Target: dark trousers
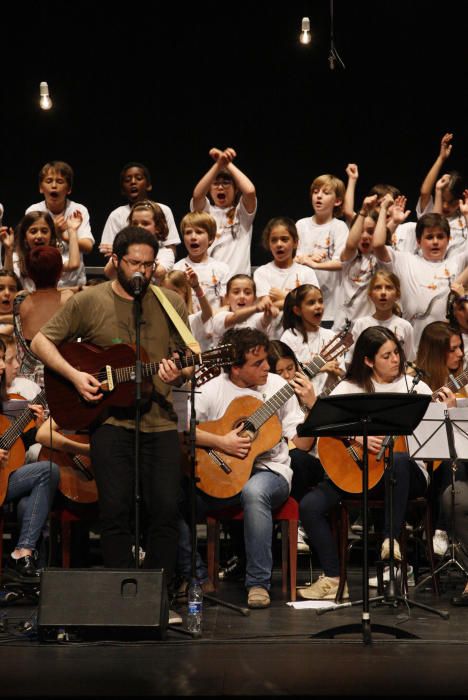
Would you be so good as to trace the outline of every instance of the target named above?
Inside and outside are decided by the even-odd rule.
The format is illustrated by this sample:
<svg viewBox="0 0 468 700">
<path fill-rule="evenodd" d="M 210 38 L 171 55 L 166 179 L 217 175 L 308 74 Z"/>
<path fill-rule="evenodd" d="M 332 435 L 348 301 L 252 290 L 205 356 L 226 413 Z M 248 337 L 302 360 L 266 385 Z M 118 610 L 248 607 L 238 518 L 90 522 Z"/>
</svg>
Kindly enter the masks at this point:
<svg viewBox="0 0 468 700">
<path fill-rule="evenodd" d="M 134 566 L 132 555 L 135 493 L 134 489 L 135 463 L 135 431 L 109 425 L 102 425 L 91 434 L 91 456 L 95 472 L 99 496 L 99 506 L 101 529 L 101 542 L 104 565 L 110 568 L 130 568 Z M 163 568 L 166 573 L 166 581 L 170 582 L 175 569 L 178 540 L 178 507 L 181 471 L 180 466 L 180 449 L 177 430 L 152 433 L 140 433 L 140 484 L 145 513 L 146 537 L 144 546 L 146 553 L 144 568 Z"/>
<path fill-rule="evenodd" d="M 340 489 L 329 479 L 325 479 L 314 489 L 306 494 L 300 503 L 300 518 L 308 537 L 318 556 L 322 568 L 326 576 L 335 577 L 339 576 L 339 558 L 337 546 L 326 515 L 340 500 L 346 500 L 346 493 Z M 423 496 L 427 489 L 427 483 L 423 473 L 416 463 L 405 454 L 396 452 L 394 458 L 393 525 L 393 537 L 398 537 L 404 521 L 408 499 Z M 369 493 L 370 497 L 381 498 L 389 487 L 388 480 L 389 473 L 386 469 L 384 477 Z M 386 512 L 383 533 L 385 538 L 390 536 L 389 518 Z"/>
</svg>

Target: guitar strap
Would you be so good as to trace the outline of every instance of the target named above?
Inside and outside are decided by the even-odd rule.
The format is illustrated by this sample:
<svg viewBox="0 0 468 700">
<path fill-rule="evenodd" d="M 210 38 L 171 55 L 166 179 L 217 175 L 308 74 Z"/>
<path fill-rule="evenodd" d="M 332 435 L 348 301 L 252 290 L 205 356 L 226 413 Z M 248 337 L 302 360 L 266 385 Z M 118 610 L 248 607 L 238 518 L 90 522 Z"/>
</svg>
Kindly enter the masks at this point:
<svg viewBox="0 0 468 700">
<path fill-rule="evenodd" d="M 172 304 L 160 288 L 154 285 L 150 285 L 150 288 L 159 301 L 186 345 L 191 350 L 196 354 L 200 354 L 201 350 L 200 345 L 186 325 Z"/>
</svg>

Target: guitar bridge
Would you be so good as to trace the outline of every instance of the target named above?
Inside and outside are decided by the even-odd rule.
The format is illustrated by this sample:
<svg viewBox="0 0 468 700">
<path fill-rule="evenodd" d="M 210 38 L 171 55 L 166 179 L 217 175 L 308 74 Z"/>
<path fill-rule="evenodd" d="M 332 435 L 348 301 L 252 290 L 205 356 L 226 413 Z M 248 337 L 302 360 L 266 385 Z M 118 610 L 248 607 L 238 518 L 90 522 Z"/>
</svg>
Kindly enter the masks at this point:
<svg viewBox="0 0 468 700">
<path fill-rule="evenodd" d="M 209 449 L 208 453 L 211 458 L 226 474 L 231 474 L 232 470 L 217 453 Z"/>
<path fill-rule="evenodd" d="M 114 390 L 114 384 L 112 372 L 112 368 L 110 365 L 106 365 L 105 368 L 106 375 L 107 379 L 106 382 L 107 386 L 107 390 L 110 392 Z"/>
</svg>

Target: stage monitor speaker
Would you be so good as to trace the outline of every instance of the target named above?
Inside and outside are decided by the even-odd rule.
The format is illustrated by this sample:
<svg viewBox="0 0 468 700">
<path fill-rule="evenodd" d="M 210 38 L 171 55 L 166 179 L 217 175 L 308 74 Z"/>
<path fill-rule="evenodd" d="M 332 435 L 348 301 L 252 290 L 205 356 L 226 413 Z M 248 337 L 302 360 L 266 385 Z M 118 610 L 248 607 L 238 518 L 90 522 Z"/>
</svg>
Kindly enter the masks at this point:
<svg viewBox="0 0 468 700">
<path fill-rule="evenodd" d="M 49 641 L 61 638 L 80 641 L 95 640 L 132 640 L 165 639 L 168 621 L 168 606 L 164 573 L 163 569 L 153 570 L 73 569 L 45 568 L 41 575 L 40 594 L 38 612 L 38 636 L 41 641 Z"/>
</svg>

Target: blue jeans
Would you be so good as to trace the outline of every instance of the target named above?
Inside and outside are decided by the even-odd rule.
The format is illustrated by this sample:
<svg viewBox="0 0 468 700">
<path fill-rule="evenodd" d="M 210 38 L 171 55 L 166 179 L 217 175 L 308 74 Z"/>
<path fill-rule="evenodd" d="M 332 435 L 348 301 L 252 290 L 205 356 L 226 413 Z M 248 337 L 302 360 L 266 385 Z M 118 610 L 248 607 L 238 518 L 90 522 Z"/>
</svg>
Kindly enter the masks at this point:
<svg viewBox="0 0 468 700">
<path fill-rule="evenodd" d="M 57 464 L 44 461 L 26 464 L 12 472 L 9 478 L 5 502 L 20 499 L 21 523 L 20 535 L 15 548 L 35 549 L 43 527 L 48 517 L 49 511 L 59 482 L 60 474 Z"/>
<path fill-rule="evenodd" d="M 216 499 L 197 492 L 197 519 L 203 519 L 207 512 L 214 511 L 238 504 L 244 509 L 244 536 L 246 555 L 246 573 L 245 584 L 247 589 L 253 586 L 261 586 L 269 591 L 273 563 L 272 550 L 273 522 L 272 511 L 278 508 L 289 496 L 289 484 L 280 474 L 267 470 L 255 470 L 239 494 L 235 497 L 227 499 Z M 191 576 L 191 533 L 187 522 L 181 519 L 179 527 L 178 571 L 188 580 Z M 207 569 L 197 551 L 196 576 L 202 581 L 207 580 Z"/>
</svg>

